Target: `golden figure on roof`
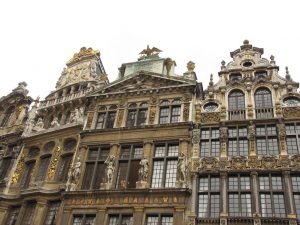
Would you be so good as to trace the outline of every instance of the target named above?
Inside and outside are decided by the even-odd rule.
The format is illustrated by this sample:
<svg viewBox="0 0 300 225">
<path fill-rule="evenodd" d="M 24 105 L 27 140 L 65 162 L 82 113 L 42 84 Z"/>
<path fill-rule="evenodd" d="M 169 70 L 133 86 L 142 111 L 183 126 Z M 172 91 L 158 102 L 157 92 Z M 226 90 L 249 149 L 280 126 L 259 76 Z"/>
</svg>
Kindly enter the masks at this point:
<svg viewBox="0 0 300 225">
<path fill-rule="evenodd" d="M 155 47 L 149 48 L 149 45 L 146 46 L 148 47 L 139 53 L 139 54 L 147 56 L 156 55 L 157 55 L 161 52 L 162 52 L 161 50 Z"/>
</svg>

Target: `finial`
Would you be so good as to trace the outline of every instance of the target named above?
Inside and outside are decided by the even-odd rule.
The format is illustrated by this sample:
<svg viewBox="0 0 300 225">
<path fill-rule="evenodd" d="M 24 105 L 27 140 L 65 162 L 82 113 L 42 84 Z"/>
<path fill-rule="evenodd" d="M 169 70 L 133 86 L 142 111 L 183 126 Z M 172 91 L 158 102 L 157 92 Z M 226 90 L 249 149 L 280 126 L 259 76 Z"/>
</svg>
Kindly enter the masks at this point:
<svg viewBox="0 0 300 225">
<path fill-rule="evenodd" d="M 270 59 L 271 61 L 269 62 L 273 65 L 275 65 L 276 61 L 275 63 L 275 57 L 272 55 L 271 54 Z"/>
<path fill-rule="evenodd" d="M 285 67 L 286 71 L 286 79 L 289 80 L 291 79 L 291 75 L 290 77 L 288 66 Z"/>
<path fill-rule="evenodd" d="M 249 40 L 245 39 L 243 42 L 244 45 L 248 45 L 249 44 Z"/>
<path fill-rule="evenodd" d="M 195 63 L 191 61 L 190 60 L 187 64 L 188 73 L 189 72 L 193 72 L 195 68 Z"/>
<path fill-rule="evenodd" d="M 213 81 L 213 74 L 210 74 L 210 79 L 209 86 L 213 86 L 214 82 Z"/>
</svg>

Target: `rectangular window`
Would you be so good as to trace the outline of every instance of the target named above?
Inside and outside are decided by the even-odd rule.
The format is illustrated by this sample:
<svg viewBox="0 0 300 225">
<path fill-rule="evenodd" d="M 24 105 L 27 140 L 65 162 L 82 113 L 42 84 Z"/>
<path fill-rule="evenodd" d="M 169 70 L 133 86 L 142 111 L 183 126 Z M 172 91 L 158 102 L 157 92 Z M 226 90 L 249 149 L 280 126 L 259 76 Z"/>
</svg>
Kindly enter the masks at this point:
<svg viewBox="0 0 300 225">
<path fill-rule="evenodd" d="M 36 181 L 43 181 L 45 178 L 47 173 L 48 167 L 50 163 L 51 156 L 49 156 L 47 157 L 41 158 L 40 161 L 40 166 L 38 172 L 37 171 Z"/>
<path fill-rule="evenodd" d="M 299 149 L 300 125 L 299 123 L 292 123 L 290 124 L 286 124 L 285 126 L 286 132 L 286 136 L 287 150 L 290 155 L 299 154 Z"/>
<path fill-rule="evenodd" d="M 200 151 L 200 157 L 208 157 L 210 156 L 214 157 L 218 157 L 219 155 L 220 149 L 219 132 L 219 128 L 203 128 L 201 131 Z"/>
<path fill-rule="evenodd" d="M 72 225 L 95 225 L 95 221 L 96 217 L 94 214 L 80 214 L 78 215 L 74 215 L 73 217 L 73 221 Z"/>
<path fill-rule="evenodd" d="M 240 127 L 236 126 L 238 127 L 230 127 L 228 130 L 228 156 L 248 156 L 248 148 L 247 131 L 247 127 Z"/>
<path fill-rule="evenodd" d="M 153 164 L 152 181 L 151 186 L 152 188 L 169 187 L 175 187 L 176 182 L 177 166 L 178 157 L 179 145 L 174 143 L 167 143 L 163 144 L 156 144 L 155 147 L 155 151 L 154 153 Z"/>
<path fill-rule="evenodd" d="M 159 123 L 162 124 L 171 123 L 175 123 L 180 122 L 181 108 L 180 102 L 178 101 L 174 101 L 172 104 L 174 105 L 171 105 L 167 102 L 169 101 L 164 101 L 164 102 L 160 108 L 159 119 Z"/>
<path fill-rule="evenodd" d="M 8 216 L 6 222 L 7 225 L 15 225 L 17 221 L 18 216 L 21 208 L 20 206 L 13 206 L 9 208 L 9 211 Z"/>
<path fill-rule="evenodd" d="M 88 156 L 86 162 L 85 169 L 85 173 L 82 184 L 82 189 L 99 189 L 101 183 L 104 183 L 105 168 L 105 164 L 104 163 L 109 154 L 109 150 L 110 150 L 109 146 L 100 146 L 98 147 L 90 147 L 88 151 Z"/>
<path fill-rule="evenodd" d="M 142 144 L 137 144 L 133 145 L 125 145 L 121 147 L 121 153 L 119 163 L 118 173 L 117 180 L 117 188 L 135 188 L 136 186 L 136 182 L 138 181 L 138 177 L 139 165 L 141 157 L 143 154 L 143 149 Z"/>
<path fill-rule="evenodd" d="M 133 219 L 132 215 L 125 215 L 122 214 L 118 215 L 109 215 L 109 225 L 117 225 L 121 224 L 122 225 L 124 224 L 129 225 L 133 225 Z"/>
<path fill-rule="evenodd" d="M 58 181 L 64 182 L 67 181 L 68 177 L 68 172 L 70 168 L 71 163 L 73 155 L 67 155 L 62 157 L 61 156 L 61 161 L 60 165 L 58 169 Z"/>
<path fill-rule="evenodd" d="M 56 202 L 50 202 L 48 208 L 46 218 L 44 224 L 45 225 L 52 225 L 56 224 L 56 217 L 60 206 L 60 202 L 58 201 L 54 201 Z"/>
<path fill-rule="evenodd" d="M 277 130 L 275 125 L 265 125 L 261 126 L 261 125 L 256 127 L 256 142 L 257 154 L 260 155 L 277 155 L 279 154 L 279 150 L 277 134 Z"/>
<path fill-rule="evenodd" d="M 261 211 L 262 217 L 286 217 L 286 213 L 285 208 L 286 208 L 284 198 L 284 193 L 282 180 L 281 176 L 268 174 L 270 175 L 260 175 L 259 178 L 259 186 Z"/>
<path fill-rule="evenodd" d="M 30 185 L 29 184 L 31 177 L 32 172 L 35 165 L 35 161 L 32 161 L 30 162 L 25 165 L 25 169 L 20 182 L 20 185 L 22 188 L 26 188 Z"/>
<path fill-rule="evenodd" d="M 229 212 L 230 216 L 243 217 L 249 217 L 252 215 L 251 212 L 251 195 L 250 178 L 249 176 L 241 175 L 230 175 L 228 178 L 228 196 Z"/>
<path fill-rule="evenodd" d="M 171 215 L 148 215 L 146 218 L 146 225 L 173 225 L 173 216 Z"/>
<path fill-rule="evenodd" d="M 199 178 L 198 201 L 198 217 L 211 218 L 218 218 L 220 213 L 220 181 L 219 177 L 212 176 L 208 176 Z"/>
<path fill-rule="evenodd" d="M 33 221 L 34 213 L 36 205 L 36 202 L 28 202 L 26 206 L 24 215 L 22 221 L 22 225 L 31 225 Z"/>
<path fill-rule="evenodd" d="M 12 160 L 12 158 L 10 157 L 5 157 L 7 158 L 3 158 L 1 167 L 2 167 L 0 171 L 0 180 L 2 180 L 7 176 L 7 172 L 8 172 L 11 166 Z"/>
<path fill-rule="evenodd" d="M 300 217 L 300 176 L 295 174 L 291 176 L 292 186 L 293 194 L 294 198 L 294 202 L 296 210 L 298 220 Z"/>
<path fill-rule="evenodd" d="M 105 112 L 100 112 L 98 115 L 96 127 L 96 129 L 112 128 L 114 127 L 114 123 L 116 116 L 116 111 L 109 111 Z"/>
</svg>

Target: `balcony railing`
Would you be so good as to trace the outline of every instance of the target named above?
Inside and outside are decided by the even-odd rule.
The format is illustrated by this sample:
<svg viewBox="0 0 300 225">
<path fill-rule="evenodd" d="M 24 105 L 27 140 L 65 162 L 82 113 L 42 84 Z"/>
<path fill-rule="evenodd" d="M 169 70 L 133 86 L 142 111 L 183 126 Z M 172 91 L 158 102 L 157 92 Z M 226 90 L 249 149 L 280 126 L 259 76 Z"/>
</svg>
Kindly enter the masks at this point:
<svg viewBox="0 0 300 225">
<path fill-rule="evenodd" d="M 289 225 L 289 219 L 281 218 L 261 218 L 261 225 Z"/>
<path fill-rule="evenodd" d="M 196 224 L 199 225 L 220 225 L 220 219 L 216 218 L 199 218 L 197 219 L 196 220 Z"/>
<path fill-rule="evenodd" d="M 246 117 L 246 110 L 244 109 L 240 109 L 238 110 L 229 110 L 228 112 L 229 116 L 229 120 L 244 120 Z"/>
<path fill-rule="evenodd" d="M 262 119 L 273 118 L 274 116 L 274 112 L 273 108 L 256 108 L 255 110 L 256 114 L 256 118 L 258 119 Z"/>
<path fill-rule="evenodd" d="M 253 225 L 253 218 L 228 218 L 227 224 L 230 225 Z"/>
<path fill-rule="evenodd" d="M 54 99 L 42 101 L 41 100 L 39 108 L 44 108 L 58 104 L 65 102 L 82 97 L 87 93 L 93 90 L 92 88 L 86 88 L 88 89 L 84 89 L 62 97 L 56 98 L 58 99 Z"/>
</svg>

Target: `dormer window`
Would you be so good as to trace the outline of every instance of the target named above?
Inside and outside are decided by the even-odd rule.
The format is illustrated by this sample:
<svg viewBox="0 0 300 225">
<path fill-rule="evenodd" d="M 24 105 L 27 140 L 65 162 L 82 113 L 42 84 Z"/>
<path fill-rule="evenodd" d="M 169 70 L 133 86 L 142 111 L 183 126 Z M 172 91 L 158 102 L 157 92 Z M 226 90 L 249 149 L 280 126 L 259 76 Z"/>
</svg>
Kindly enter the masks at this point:
<svg viewBox="0 0 300 225">
<path fill-rule="evenodd" d="M 235 74 L 231 74 L 230 77 L 230 81 L 238 81 L 242 79 L 242 75 L 239 73 L 233 73 Z"/>
<path fill-rule="evenodd" d="M 217 111 L 218 107 L 218 104 L 214 103 L 215 102 L 211 102 L 204 105 L 204 111 L 207 112 L 213 112 Z"/>
<path fill-rule="evenodd" d="M 285 98 L 283 102 L 285 104 L 283 105 L 290 106 L 295 106 L 300 105 L 300 99 L 296 97 L 289 97 Z"/>
<path fill-rule="evenodd" d="M 255 77 L 259 79 L 265 79 L 267 76 L 267 72 L 265 71 L 259 71 L 255 72 Z"/>
</svg>

